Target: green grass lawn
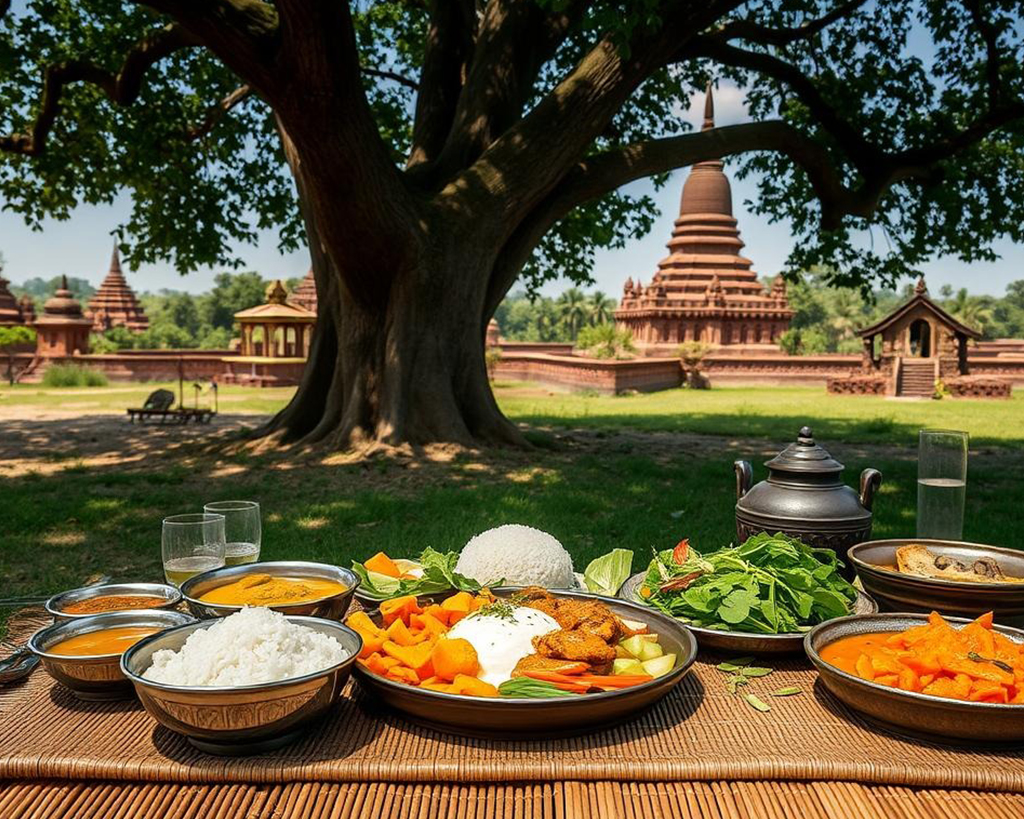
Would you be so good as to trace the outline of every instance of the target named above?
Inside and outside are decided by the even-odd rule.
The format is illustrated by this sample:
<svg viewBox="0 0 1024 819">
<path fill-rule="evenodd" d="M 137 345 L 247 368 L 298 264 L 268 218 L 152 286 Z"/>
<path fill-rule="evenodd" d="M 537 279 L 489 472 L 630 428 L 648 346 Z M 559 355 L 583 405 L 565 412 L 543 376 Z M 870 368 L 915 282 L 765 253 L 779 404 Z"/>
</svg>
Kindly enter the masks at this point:
<svg viewBox="0 0 1024 819">
<path fill-rule="evenodd" d="M 974 435 L 964 538 L 1017 546 L 1024 458 L 1020 458 L 1022 402 L 887 402 L 871 399 L 832 399 L 815 390 L 767 389 L 680 391 L 627 398 L 582 397 L 509 386 L 499 389 L 503 407 L 515 419 L 534 428 L 531 437 L 546 444 L 533 450 L 464 453 L 451 459 L 393 458 L 343 464 L 317 455 L 255 455 L 247 451 L 225 454 L 189 445 L 130 464 L 61 462 L 11 478 L 0 472 L 0 595 L 57 592 L 98 571 L 123 579 L 160 579 L 160 521 L 166 515 L 199 510 L 206 500 L 254 498 L 264 505 L 264 558 L 301 558 L 345 564 L 383 550 L 395 556 L 415 555 L 426 546 L 458 550 L 472 534 L 501 523 L 523 522 L 553 532 L 572 551 L 578 566 L 616 546 L 634 549 L 638 570 L 651 552 L 689 536 L 698 549 L 710 550 L 728 544 L 733 535 L 734 458 L 752 459 L 758 481 L 766 475 L 760 462 L 793 439 L 801 423 L 812 423 L 817 437 L 848 467 L 843 478 L 853 486 L 861 469 L 871 465 L 885 474 L 876 505 L 876 537 L 913 535 L 915 510 L 915 437 L 921 425 L 966 428 Z M 144 385 L 132 394 L 101 388 L 74 397 L 116 411 L 155 386 Z M 71 400 L 31 387 L 3 391 L 0 407 L 25 400 L 42 406 L 66 406 Z M 237 407 L 276 409 L 288 396 L 253 390 L 241 392 Z M 660 430 L 707 435 L 667 435 Z M 574 427 L 547 432 L 537 427 Z"/>
</svg>

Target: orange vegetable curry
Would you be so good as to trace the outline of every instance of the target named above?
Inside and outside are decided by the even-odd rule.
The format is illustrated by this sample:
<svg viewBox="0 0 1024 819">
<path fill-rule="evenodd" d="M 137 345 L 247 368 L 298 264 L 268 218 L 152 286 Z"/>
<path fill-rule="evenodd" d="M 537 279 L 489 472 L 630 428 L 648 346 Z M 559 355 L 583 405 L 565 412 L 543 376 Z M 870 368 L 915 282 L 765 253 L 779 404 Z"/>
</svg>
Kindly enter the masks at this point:
<svg viewBox="0 0 1024 819">
<path fill-rule="evenodd" d="M 823 660 L 848 673 L 873 682 L 908 691 L 967 701 L 1024 704 L 1024 645 L 1015 643 L 993 629 L 993 613 L 987 613 L 958 631 L 934 611 L 926 624 L 897 633 L 885 632 L 843 638 L 825 647 L 820 653 Z"/>
<path fill-rule="evenodd" d="M 130 647 L 144 638 L 159 631 L 158 627 L 142 626 L 115 627 L 77 635 L 48 648 L 49 653 L 67 656 L 88 656 L 121 654 Z"/>
</svg>

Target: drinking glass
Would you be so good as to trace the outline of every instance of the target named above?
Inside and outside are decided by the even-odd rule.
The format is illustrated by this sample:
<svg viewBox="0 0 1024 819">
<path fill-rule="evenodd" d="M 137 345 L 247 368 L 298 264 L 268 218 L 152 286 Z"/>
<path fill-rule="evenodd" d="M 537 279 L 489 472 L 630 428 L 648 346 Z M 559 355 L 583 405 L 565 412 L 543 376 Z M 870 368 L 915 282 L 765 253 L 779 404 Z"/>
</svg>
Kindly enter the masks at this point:
<svg viewBox="0 0 1024 819">
<path fill-rule="evenodd" d="M 177 587 L 193 576 L 225 565 L 225 517 L 221 514 L 198 513 L 173 516 L 163 519 L 162 536 L 162 557 L 166 581 Z"/>
<path fill-rule="evenodd" d="M 223 515 L 225 519 L 226 548 L 225 561 L 227 566 L 258 562 L 261 548 L 261 515 L 259 503 L 252 501 L 224 501 L 208 503 L 204 506 L 204 512 Z"/>
<path fill-rule="evenodd" d="M 918 496 L 916 533 L 918 537 L 952 540 L 962 540 L 965 500 L 968 450 L 968 433 L 958 431 L 925 429 L 919 433 Z"/>
</svg>

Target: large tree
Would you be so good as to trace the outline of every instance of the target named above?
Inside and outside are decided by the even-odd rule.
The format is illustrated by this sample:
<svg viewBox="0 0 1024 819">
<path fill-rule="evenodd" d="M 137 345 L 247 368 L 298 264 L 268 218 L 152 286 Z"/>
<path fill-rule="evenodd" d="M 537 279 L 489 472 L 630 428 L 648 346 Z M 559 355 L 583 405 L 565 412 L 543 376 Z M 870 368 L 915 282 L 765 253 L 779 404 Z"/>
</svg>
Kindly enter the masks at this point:
<svg viewBox="0 0 1024 819">
<path fill-rule="evenodd" d="M 520 436 L 497 408 L 486 378 L 483 337 L 488 319 L 513 283 L 524 275 L 528 287 L 559 273 L 585 281 L 594 247 L 615 245 L 650 226 L 653 202 L 620 191 L 625 184 L 709 158 L 734 156 L 761 181 L 758 209 L 793 226 L 793 266 L 824 265 L 841 284 L 891 282 L 933 252 L 985 259 L 996 236 L 1021 237 L 1024 220 L 1022 29 L 1019 2 L 983 0 L 753 0 L 396 0 L 389 2 L 326 0 L 25 0 L 0 0 L 0 135 L 2 203 L 35 223 L 48 214 L 66 218 L 77 202 L 107 202 L 127 187 L 135 205 L 122 233 L 133 264 L 172 258 L 180 269 L 233 260 L 231 246 L 253 237 L 253 226 L 279 226 L 284 248 L 308 241 L 319 294 L 320 317 L 302 386 L 267 430 L 287 439 L 347 446 L 362 442 L 509 442 Z M 734 80 L 745 92 L 753 122 L 686 133 L 679 111 L 709 78 Z"/>
</svg>

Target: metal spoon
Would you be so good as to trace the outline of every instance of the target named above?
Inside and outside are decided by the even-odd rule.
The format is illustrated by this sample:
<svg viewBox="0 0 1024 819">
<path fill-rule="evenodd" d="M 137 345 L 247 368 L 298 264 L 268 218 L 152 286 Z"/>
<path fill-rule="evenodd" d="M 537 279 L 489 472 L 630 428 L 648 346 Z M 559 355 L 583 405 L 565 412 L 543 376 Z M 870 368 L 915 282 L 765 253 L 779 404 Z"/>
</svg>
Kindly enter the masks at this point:
<svg viewBox="0 0 1024 819">
<path fill-rule="evenodd" d="M 39 658 L 28 649 L 27 644 L 22 644 L 11 655 L 0 661 L 0 687 L 27 677 L 39 663 Z M 105 584 L 111 579 L 108 575 L 90 577 L 85 587 Z M 48 598 L 44 598 L 39 602 L 44 602 Z"/>
</svg>

